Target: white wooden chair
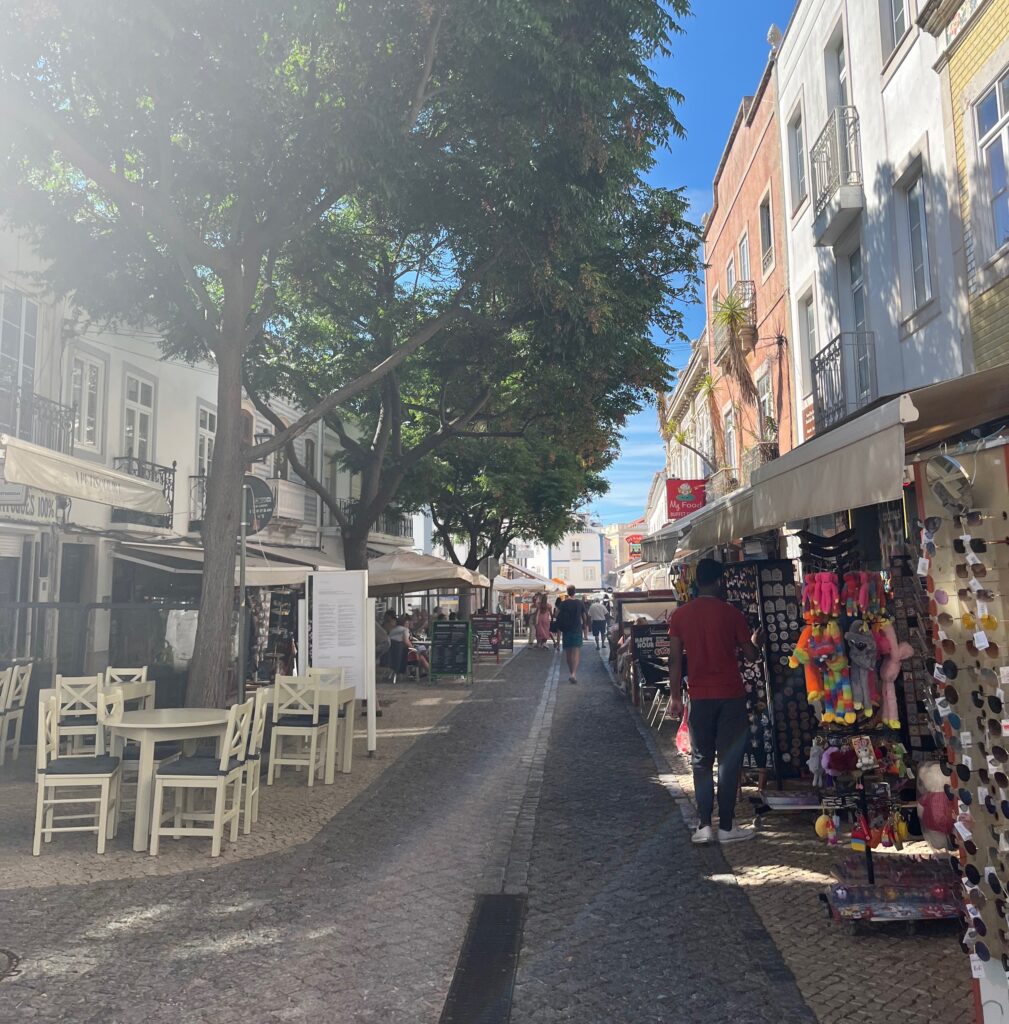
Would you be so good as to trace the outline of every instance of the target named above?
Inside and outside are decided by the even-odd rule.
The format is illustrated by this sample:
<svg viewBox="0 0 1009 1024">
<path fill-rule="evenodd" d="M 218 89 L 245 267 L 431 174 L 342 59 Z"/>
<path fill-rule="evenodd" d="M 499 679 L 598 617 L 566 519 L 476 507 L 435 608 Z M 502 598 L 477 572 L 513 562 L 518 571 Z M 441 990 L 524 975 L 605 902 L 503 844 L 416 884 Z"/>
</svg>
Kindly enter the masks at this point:
<svg viewBox="0 0 1009 1024">
<path fill-rule="evenodd" d="M 326 732 L 329 727 L 328 711 L 321 711 L 319 697 L 319 683 L 306 677 L 278 675 L 274 685 L 273 722 L 267 784 L 273 785 L 275 772 L 284 765 L 308 768 L 308 787 L 313 787 L 316 774 L 324 769 Z M 285 750 L 284 738 L 293 738 L 298 740 L 294 750 Z"/>
<path fill-rule="evenodd" d="M 308 678 L 317 681 L 319 685 L 339 689 L 346 686 L 345 677 L 346 672 L 344 667 L 333 667 L 313 666 L 308 668 Z M 351 768 L 353 743 L 351 742 L 347 751 L 340 750 L 339 755 L 344 764 L 343 772 L 350 772 Z M 338 712 L 337 718 L 342 719 L 349 713 L 352 718 L 356 712 L 356 700 L 347 707 L 341 707 Z M 338 729 L 338 722 L 332 721 L 329 727 Z M 346 733 L 352 737 L 354 728 L 350 727 Z M 342 739 L 338 733 L 337 740 Z"/>
<path fill-rule="evenodd" d="M 23 719 L 29 691 L 33 664 L 13 665 L 5 703 L 0 706 L 0 765 L 4 764 L 7 749 L 11 750 L 13 760 L 17 760 L 20 750 Z"/>
<path fill-rule="evenodd" d="M 225 826 L 230 823 L 230 842 L 238 840 L 242 782 L 245 769 L 245 760 L 255 699 L 251 698 L 230 708 L 220 757 L 185 757 L 161 767 L 156 774 L 150 855 L 158 855 L 161 836 L 183 837 L 188 836 L 211 837 L 211 857 L 219 857 Z M 213 792 L 214 806 L 212 813 L 197 812 L 184 807 L 184 795 L 195 790 L 207 790 Z M 175 795 L 174 825 L 163 825 L 165 788 L 182 790 Z M 209 821 L 208 827 L 193 824 L 200 821 Z"/>
<path fill-rule="evenodd" d="M 10 697 L 10 692 L 13 681 L 13 666 L 0 672 L 0 765 L 4 764 L 6 744 L 3 740 L 7 733 L 6 722 L 7 707 Z"/>
<path fill-rule="evenodd" d="M 72 757 L 59 757 L 60 737 L 60 708 L 58 698 L 54 696 L 40 702 L 36 759 L 37 799 L 33 854 L 40 855 L 43 838 L 48 844 L 56 832 L 97 832 L 97 853 L 104 853 L 107 839 L 115 836 L 118 824 L 120 771 L 118 758 L 107 755 Z M 56 809 L 65 805 L 94 805 L 94 809 L 77 813 L 57 814 Z M 70 796 L 59 797 L 60 790 L 70 790 Z M 69 825 L 56 824 L 69 821 L 86 823 Z M 96 789 L 98 795 L 89 795 Z"/>
<path fill-rule="evenodd" d="M 55 681 L 56 695 L 59 703 L 60 719 L 60 738 L 68 740 L 71 754 L 80 754 L 86 750 L 83 741 L 90 738 L 93 742 L 93 753 L 99 755 L 104 753 L 104 729 L 98 719 L 98 705 L 104 677 L 100 674 L 76 677 L 57 674 Z"/>
<path fill-rule="evenodd" d="M 254 709 L 246 759 L 244 786 L 244 817 L 243 830 L 246 835 L 250 833 L 252 825 L 258 821 L 261 778 L 262 756 L 268 707 L 267 699 L 268 687 L 259 687 L 254 696 Z"/>
</svg>

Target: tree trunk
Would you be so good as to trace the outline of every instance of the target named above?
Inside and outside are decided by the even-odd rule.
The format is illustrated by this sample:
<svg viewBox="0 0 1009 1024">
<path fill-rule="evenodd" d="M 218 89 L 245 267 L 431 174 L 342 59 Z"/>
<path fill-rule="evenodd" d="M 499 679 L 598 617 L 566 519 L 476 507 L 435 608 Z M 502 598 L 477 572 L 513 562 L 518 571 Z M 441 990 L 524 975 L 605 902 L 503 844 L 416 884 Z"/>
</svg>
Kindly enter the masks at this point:
<svg viewBox="0 0 1009 1024">
<path fill-rule="evenodd" d="M 190 664 L 186 702 L 191 706 L 222 706 L 225 700 L 232 647 L 231 642 L 234 620 L 236 539 L 239 532 L 243 469 L 241 445 L 241 353 L 238 346 L 222 345 L 217 357 L 218 380 L 217 403 L 217 423 L 212 472 L 207 482 L 207 499 L 202 528 L 204 559 L 200 608 L 193 660 Z"/>
<path fill-rule="evenodd" d="M 363 533 L 354 528 L 341 530 L 344 553 L 345 567 L 349 570 L 366 570 L 368 566 L 367 544 L 368 538 L 368 532 L 367 528 Z"/>
</svg>

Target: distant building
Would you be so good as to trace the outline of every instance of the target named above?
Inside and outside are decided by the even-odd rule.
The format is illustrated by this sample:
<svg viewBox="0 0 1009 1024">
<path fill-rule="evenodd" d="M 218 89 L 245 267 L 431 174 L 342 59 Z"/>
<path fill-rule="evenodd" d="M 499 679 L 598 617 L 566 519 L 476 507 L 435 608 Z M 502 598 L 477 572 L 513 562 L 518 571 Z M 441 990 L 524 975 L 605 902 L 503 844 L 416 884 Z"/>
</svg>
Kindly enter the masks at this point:
<svg viewBox="0 0 1009 1024">
<path fill-rule="evenodd" d="M 568 584 L 572 584 L 580 591 L 598 590 L 606 585 L 606 560 L 607 538 L 600 523 L 584 514 L 581 528 L 566 535 L 558 544 L 550 546 L 539 544 L 531 545 L 531 555 L 525 567 L 552 579 L 556 578 Z"/>
</svg>

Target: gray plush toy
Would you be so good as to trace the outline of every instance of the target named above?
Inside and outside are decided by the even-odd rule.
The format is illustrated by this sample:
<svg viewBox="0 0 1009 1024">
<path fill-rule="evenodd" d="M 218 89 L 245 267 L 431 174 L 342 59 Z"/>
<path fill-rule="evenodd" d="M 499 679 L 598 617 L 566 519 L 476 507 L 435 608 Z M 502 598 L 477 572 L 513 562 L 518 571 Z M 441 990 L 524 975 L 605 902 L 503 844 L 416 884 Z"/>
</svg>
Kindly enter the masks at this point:
<svg viewBox="0 0 1009 1024">
<path fill-rule="evenodd" d="M 867 717 L 873 713 L 872 688 L 870 684 L 870 675 L 876 671 L 877 657 L 877 647 L 873 634 L 865 628 L 862 620 L 854 620 L 845 636 L 848 652 L 850 678 L 854 707 L 859 710 L 863 710 Z"/>
</svg>

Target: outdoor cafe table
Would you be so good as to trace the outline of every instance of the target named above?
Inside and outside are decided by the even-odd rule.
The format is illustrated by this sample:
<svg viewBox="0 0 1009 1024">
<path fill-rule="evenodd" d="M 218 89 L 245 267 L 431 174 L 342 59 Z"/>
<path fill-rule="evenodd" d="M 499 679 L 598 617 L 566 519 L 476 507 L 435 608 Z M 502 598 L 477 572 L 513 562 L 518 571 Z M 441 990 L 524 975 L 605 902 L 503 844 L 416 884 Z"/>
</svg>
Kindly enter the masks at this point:
<svg viewBox="0 0 1009 1024">
<path fill-rule="evenodd" d="M 327 731 L 327 742 L 325 776 L 325 784 L 333 784 L 335 780 L 337 736 L 340 732 L 340 773 L 347 773 L 351 772 L 354 720 L 356 709 L 356 692 L 353 686 L 344 687 L 323 685 L 319 687 L 320 705 L 330 710 L 330 722 Z M 268 687 L 266 701 L 271 705 L 274 700 L 274 687 Z M 345 713 L 344 719 L 338 719 L 338 713 L 342 709 Z"/>
<path fill-rule="evenodd" d="M 145 851 L 149 844 L 154 778 L 154 762 L 155 744 L 159 742 L 188 741 L 206 738 L 222 739 L 226 730 L 229 711 L 215 708 L 167 708 L 163 709 L 125 711 L 118 722 L 107 723 L 107 727 L 118 736 L 138 742 L 140 747 L 133 847 L 134 851 Z"/>
</svg>

